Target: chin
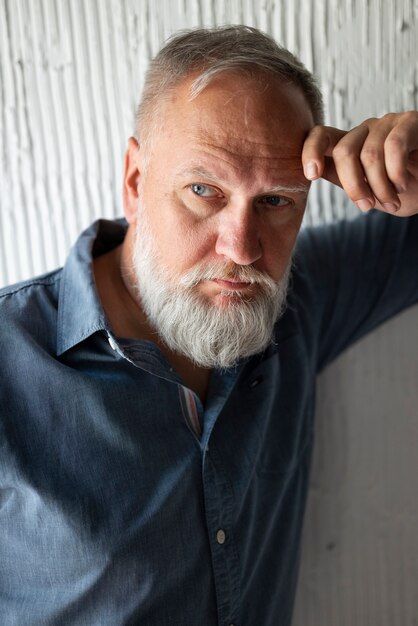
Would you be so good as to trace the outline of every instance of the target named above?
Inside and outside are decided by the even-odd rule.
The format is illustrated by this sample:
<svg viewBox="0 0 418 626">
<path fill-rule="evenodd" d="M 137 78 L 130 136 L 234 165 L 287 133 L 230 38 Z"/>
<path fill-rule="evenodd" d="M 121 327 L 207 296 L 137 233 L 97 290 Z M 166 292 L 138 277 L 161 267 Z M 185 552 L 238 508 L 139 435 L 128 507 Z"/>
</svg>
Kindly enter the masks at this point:
<svg viewBox="0 0 418 626">
<path fill-rule="evenodd" d="M 225 309 L 234 308 L 238 307 L 244 303 L 252 301 L 255 299 L 254 294 L 250 294 L 233 290 L 235 291 L 229 291 L 225 290 L 213 296 L 204 298 L 204 301 L 210 306 L 215 307 L 219 309 Z"/>
</svg>

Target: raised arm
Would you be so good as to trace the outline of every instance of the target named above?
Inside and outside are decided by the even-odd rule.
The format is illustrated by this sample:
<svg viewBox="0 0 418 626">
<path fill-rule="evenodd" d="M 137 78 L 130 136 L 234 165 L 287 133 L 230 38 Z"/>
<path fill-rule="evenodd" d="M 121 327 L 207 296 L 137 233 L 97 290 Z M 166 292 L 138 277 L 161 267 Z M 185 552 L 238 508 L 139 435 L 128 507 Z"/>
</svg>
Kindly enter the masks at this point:
<svg viewBox="0 0 418 626">
<path fill-rule="evenodd" d="M 369 118 L 349 132 L 326 126 L 314 126 L 305 141 L 302 157 L 305 175 L 310 180 L 315 180 L 321 177 L 343 188 L 351 200 L 364 212 L 374 208 L 403 217 L 418 214 L 418 110 L 402 113 L 389 113 L 380 118 Z"/>
</svg>

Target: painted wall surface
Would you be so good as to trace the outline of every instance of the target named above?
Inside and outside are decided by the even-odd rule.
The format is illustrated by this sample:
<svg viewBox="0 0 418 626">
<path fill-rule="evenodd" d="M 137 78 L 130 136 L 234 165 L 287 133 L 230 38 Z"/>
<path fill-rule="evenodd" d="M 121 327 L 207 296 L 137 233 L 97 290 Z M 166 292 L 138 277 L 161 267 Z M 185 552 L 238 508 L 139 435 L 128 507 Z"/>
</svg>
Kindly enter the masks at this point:
<svg viewBox="0 0 418 626">
<path fill-rule="evenodd" d="M 0 284 L 10 283 L 61 265 L 78 232 L 97 217 L 121 216 L 121 182 L 123 155 L 148 61 L 171 32 L 188 26 L 242 23 L 261 27 L 298 55 L 318 75 L 325 97 L 328 123 L 349 128 L 365 118 L 393 110 L 418 109 L 418 0 L 0 0 Z M 418 625 L 418 501 L 417 497 L 418 389 L 418 308 L 398 317 L 352 348 L 319 378 L 317 443 L 305 529 L 301 575 L 294 622 L 295 626 L 374 625 Z M 314 184 L 306 223 L 314 223 L 354 214 L 354 210 L 338 191 L 324 183 Z"/>
</svg>

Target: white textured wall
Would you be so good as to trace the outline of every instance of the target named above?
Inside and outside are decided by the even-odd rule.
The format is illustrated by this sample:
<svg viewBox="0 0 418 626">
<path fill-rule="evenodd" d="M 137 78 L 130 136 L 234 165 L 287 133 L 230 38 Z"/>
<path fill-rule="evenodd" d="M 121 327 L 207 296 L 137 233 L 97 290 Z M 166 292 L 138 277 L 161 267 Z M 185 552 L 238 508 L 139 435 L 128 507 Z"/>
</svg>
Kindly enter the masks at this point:
<svg viewBox="0 0 418 626">
<path fill-rule="evenodd" d="M 320 377 L 318 388 L 316 445 L 310 495 L 305 526 L 304 557 L 293 626 L 416 626 L 418 622 L 418 461 L 417 454 L 418 432 L 418 365 L 416 356 L 418 344 L 418 311 L 416 307 L 399 316 L 353 347 Z"/>
<path fill-rule="evenodd" d="M 133 124 L 133 114 L 147 64 L 167 36 L 179 28 L 228 23 L 244 23 L 264 29 L 297 54 L 319 75 L 325 96 L 329 123 L 346 127 L 389 110 L 418 109 L 418 0 L 122 0 L 0 0 L 0 285 L 59 266 L 80 230 L 98 216 L 112 217 L 121 214 L 121 181 L 123 152 Z M 319 379 L 317 444 L 303 551 L 303 561 L 294 625 L 299 626 L 416 626 L 418 622 L 418 504 L 417 499 L 418 381 L 418 309 L 413 309 L 391 322 L 354 347 Z M 314 186 L 307 222 L 333 219 L 353 211 L 338 192 L 324 183 Z"/>
</svg>

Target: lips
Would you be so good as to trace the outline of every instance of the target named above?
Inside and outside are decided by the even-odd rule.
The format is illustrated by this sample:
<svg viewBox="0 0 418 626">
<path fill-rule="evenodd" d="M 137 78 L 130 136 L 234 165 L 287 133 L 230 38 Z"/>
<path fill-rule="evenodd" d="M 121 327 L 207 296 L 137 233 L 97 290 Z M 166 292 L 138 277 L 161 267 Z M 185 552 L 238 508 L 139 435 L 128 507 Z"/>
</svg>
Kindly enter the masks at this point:
<svg viewBox="0 0 418 626">
<path fill-rule="evenodd" d="M 249 282 L 243 282 L 231 279 L 227 280 L 221 279 L 213 279 L 213 282 L 225 289 L 232 290 L 242 290 L 251 287 L 253 283 Z"/>
</svg>

